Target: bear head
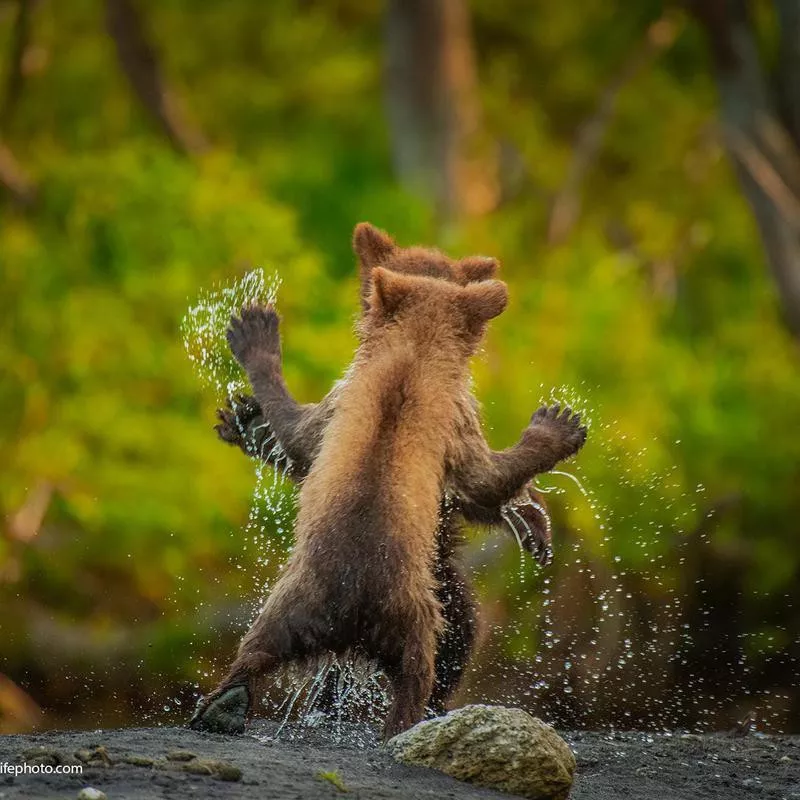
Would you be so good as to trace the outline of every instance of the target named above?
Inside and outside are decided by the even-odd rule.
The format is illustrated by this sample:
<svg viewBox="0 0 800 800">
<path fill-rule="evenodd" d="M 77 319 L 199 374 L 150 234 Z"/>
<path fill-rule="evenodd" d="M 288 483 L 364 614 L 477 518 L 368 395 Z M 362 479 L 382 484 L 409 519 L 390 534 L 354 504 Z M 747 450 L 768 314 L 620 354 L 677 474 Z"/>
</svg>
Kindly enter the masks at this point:
<svg viewBox="0 0 800 800">
<path fill-rule="evenodd" d="M 368 300 L 368 310 L 364 315 L 362 334 L 365 339 L 379 336 L 382 331 L 402 329 L 402 339 L 420 350 L 437 350 L 443 358 L 451 353 L 456 357 L 468 356 L 475 352 L 490 320 L 502 313 L 508 302 L 507 286 L 499 280 L 485 280 L 462 284 L 422 274 L 407 274 L 395 267 L 393 257 L 389 257 L 384 266 L 373 268 L 370 280 L 371 290 Z"/>
<path fill-rule="evenodd" d="M 354 227 L 353 248 L 359 260 L 360 269 L 362 310 L 367 312 L 372 288 L 372 273 L 377 266 L 406 275 L 413 275 L 441 279 L 465 286 L 474 282 L 486 281 L 494 277 L 499 267 L 498 261 L 492 257 L 474 256 L 453 260 L 437 250 L 420 247 L 402 248 L 396 245 L 390 236 L 369 223 L 363 222 Z"/>
</svg>

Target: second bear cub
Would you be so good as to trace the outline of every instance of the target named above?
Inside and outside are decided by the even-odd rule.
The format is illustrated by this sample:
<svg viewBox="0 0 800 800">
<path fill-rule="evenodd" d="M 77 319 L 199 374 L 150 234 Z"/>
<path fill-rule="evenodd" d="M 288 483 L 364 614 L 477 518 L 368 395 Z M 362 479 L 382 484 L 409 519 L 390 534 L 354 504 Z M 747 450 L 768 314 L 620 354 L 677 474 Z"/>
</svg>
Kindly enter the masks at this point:
<svg viewBox="0 0 800 800">
<path fill-rule="evenodd" d="M 295 549 L 255 623 L 240 644 L 238 655 L 222 685 L 202 702 L 192 722 L 193 727 L 215 730 L 241 729 L 263 676 L 284 663 L 325 653 L 354 651 L 378 662 L 390 679 L 394 696 L 383 734 L 389 737 L 422 720 L 433 684 L 436 638 L 443 622 L 433 573 L 439 505 L 459 433 L 458 398 L 462 397 L 469 381 L 468 360 L 477 348 L 488 321 L 502 312 L 507 302 L 507 288 L 500 281 L 486 281 L 464 287 L 433 278 L 401 275 L 378 267 L 373 271 L 369 310 L 370 322 L 321 443 L 320 451 L 300 490 Z M 243 312 L 244 341 L 257 346 L 260 335 L 278 322 L 274 310 L 255 307 Z"/>
</svg>

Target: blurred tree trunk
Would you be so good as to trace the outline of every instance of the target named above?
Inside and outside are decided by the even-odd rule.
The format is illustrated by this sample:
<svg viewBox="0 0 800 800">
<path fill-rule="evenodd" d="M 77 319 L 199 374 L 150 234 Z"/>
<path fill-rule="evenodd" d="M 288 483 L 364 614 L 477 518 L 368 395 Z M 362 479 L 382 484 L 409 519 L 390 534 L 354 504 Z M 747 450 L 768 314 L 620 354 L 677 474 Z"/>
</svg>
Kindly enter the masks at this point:
<svg viewBox="0 0 800 800">
<path fill-rule="evenodd" d="M 706 31 L 714 63 L 726 143 L 744 193 L 754 213 L 788 326 L 794 335 L 800 339 L 800 3 L 796 0 L 774 0 L 780 31 L 779 57 L 773 74 L 762 61 L 746 0 L 691 0 L 692 11 Z"/>
<path fill-rule="evenodd" d="M 548 241 L 552 244 L 561 243 L 567 238 L 578 221 L 581 212 L 583 184 L 600 152 L 608 130 L 612 122 L 618 99 L 622 92 L 648 64 L 673 43 L 680 28 L 672 14 L 666 13 L 650 25 L 641 40 L 622 63 L 619 70 L 600 95 L 595 111 L 581 126 L 578 130 L 565 182 L 553 202 L 548 224 Z"/>
<path fill-rule="evenodd" d="M 24 75 L 23 62 L 28 45 L 30 32 L 30 19 L 32 7 L 32 0 L 17 0 L 17 14 L 11 40 L 10 57 L 6 78 L 6 84 L 1 116 L 3 127 L 7 128 L 8 124 L 21 93 Z"/>
<path fill-rule="evenodd" d="M 481 136 L 481 118 L 474 53 L 469 15 L 465 0 L 389 0 L 386 21 L 386 98 L 396 172 L 402 184 L 434 202 L 445 223 L 466 215 L 485 213 L 496 204 L 498 195 L 494 167 L 488 144 Z"/>
<path fill-rule="evenodd" d="M 23 88 L 24 78 L 24 70 L 23 63 L 30 39 L 30 20 L 32 8 L 32 0 L 17 0 L 17 13 L 11 38 L 11 46 L 9 52 L 9 61 L 6 72 L 5 91 L 0 112 L 0 130 L 3 136 L 7 135 L 11 125 L 11 121 Z M 8 145 L 0 139 L 0 183 L 18 206 L 24 207 L 29 206 L 35 201 L 37 192 L 36 187 Z"/>
<path fill-rule="evenodd" d="M 199 153 L 208 148 L 207 142 L 201 131 L 189 123 L 181 111 L 175 97 L 164 80 L 155 50 L 148 38 L 144 24 L 133 0 L 106 0 L 106 22 L 108 31 L 115 44 L 120 64 L 133 90 L 145 108 L 158 124 L 176 150 L 185 154 Z"/>
</svg>

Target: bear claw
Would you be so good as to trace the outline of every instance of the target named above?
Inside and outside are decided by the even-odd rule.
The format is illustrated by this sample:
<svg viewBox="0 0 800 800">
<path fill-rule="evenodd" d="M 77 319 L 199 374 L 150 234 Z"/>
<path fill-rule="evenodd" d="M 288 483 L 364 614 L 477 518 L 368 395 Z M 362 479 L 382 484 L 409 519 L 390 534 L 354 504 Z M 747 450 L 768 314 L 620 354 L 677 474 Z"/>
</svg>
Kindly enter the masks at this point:
<svg viewBox="0 0 800 800">
<path fill-rule="evenodd" d="M 214 428 L 221 440 L 234 445 L 242 446 L 250 425 L 261 413 L 261 409 L 254 397 L 238 393 L 234 398 L 228 397 L 226 407 L 217 409 L 216 415 L 219 422 Z"/>
</svg>

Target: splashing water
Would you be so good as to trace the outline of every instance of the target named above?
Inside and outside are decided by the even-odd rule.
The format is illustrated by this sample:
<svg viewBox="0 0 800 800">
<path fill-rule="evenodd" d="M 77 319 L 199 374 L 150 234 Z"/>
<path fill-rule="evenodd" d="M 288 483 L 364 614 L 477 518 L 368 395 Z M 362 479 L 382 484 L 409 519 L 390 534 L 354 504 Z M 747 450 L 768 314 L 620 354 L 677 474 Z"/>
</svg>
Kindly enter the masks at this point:
<svg viewBox="0 0 800 800">
<path fill-rule="evenodd" d="M 267 304 L 275 304 L 281 281 L 276 274 L 267 279 L 262 268 L 258 268 L 248 272 L 241 278 L 230 285 L 202 292 L 196 303 L 189 308 L 181 323 L 181 333 L 187 354 L 202 382 L 214 388 L 218 399 L 233 398 L 235 393 L 244 389 L 246 384 L 241 373 L 228 351 L 225 333 L 231 317 L 239 314 L 242 308 L 257 301 Z"/>
<path fill-rule="evenodd" d="M 520 569 L 504 574 L 505 594 L 516 603 L 509 618 L 490 626 L 489 643 L 473 662 L 467 685 L 456 700 L 522 705 L 556 723 L 573 727 L 641 727 L 659 730 L 713 728 L 728 711 L 732 697 L 753 697 L 747 678 L 751 670 L 743 640 L 727 659 L 725 685 L 715 692 L 694 669 L 692 658 L 709 632 L 708 611 L 696 604 L 703 591 L 676 582 L 703 532 L 693 539 L 679 532 L 697 526 L 704 488 L 681 488 L 672 468 L 665 473 L 647 467 L 646 448 L 633 455 L 619 452 L 618 445 L 625 437 L 614 422 L 602 422 L 575 389 L 561 386 L 540 400 L 573 407 L 590 427 L 590 442 L 609 472 L 618 474 L 618 492 L 637 492 L 641 515 L 617 513 L 601 502 L 592 488 L 593 478 L 578 464 L 539 476 L 534 489 L 554 499 L 556 560 L 551 573 L 537 570 L 521 546 L 530 529 L 512 504 L 501 511 L 520 548 Z M 290 667 L 277 675 L 265 698 L 278 727 L 260 738 L 304 736 L 304 731 L 324 725 L 326 735 L 361 746 L 370 744 L 388 706 L 386 679 L 371 666 L 329 656 L 306 668 Z M 204 293 L 184 318 L 182 329 L 186 350 L 202 381 L 232 403 L 246 383 L 227 350 L 225 332 L 230 316 L 255 299 L 275 303 L 280 281 L 256 269 L 229 287 Z M 264 603 L 270 580 L 290 551 L 295 491 L 285 480 L 290 463 L 273 437 L 263 442 L 272 465 L 254 458 L 256 483 L 242 547 L 254 547 L 256 568 L 249 616 L 251 621 Z M 761 719 L 774 728 L 787 697 L 773 692 L 751 700 L 760 706 Z M 477 585 L 497 583 L 498 565 L 493 557 L 489 579 L 489 563 L 477 567 Z M 667 522 L 647 513 L 648 509 L 664 509 L 672 515 Z M 543 506 L 530 500 L 551 528 L 551 518 Z M 563 525 L 564 513 L 577 522 L 573 532 Z M 624 557 L 617 552 L 623 530 L 627 539 Z M 364 728 L 354 729 L 352 720 L 361 720 Z M 199 677 L 208 680 L 208 669 L 200 670 Z M 610 504 L 616 494 L 605 492 Z"/>
<path fill-rule="evenodd" d="M 527 558 L 515 588 L 513 571 L 506 574 L 506 592 L 516 603 L 511 614 L 494 624 L 484 655 L 477 654 L 465 700 L 519 704 L 559 725 L 574 727 L 707 731 L 726 726 L 752 708 L 758 708 L 759 724 L 778 733 L 791 697 L 779 691 L 753 688 L 751 675 L 784 664 L 785 655 L 753 650 L 747 633 L 717 636 L 718 619 L 737 614 L 736 609 L 714 607 L 705 586 L 707 578 L 692 565 L 710 542 L 707 521 L 714 515 L 700 506 L 708 503 L 703 485 L 683 488 L 677 476 L 677 464 L 663 472 L 648 466 L 647 448 L 621 456 L 619 444 L 627 438 L 616 423 L 592 422 L 599 412 L 587 413 L 586 404 L 575 390 L 562 386 L 540 401 L 572 406 L 590 426 L 589 442 L 607 473 L 615 474 L 619 485 L 603 493 L 607 504 L 601 503 L 582 464 L 538 476 L 535 489 L 555 499 L 551 510 L 569 512 L 569 519 L 578 521 L 576 531 L 557 524 L 554 545 L 556 556 L 552 577 L 534 569 Z M 615 512 L 613 500 L 636 492 L 638 512 Z M 495 558 L 484 565 L 477 583 L 493 584 L 487 570 L 498 572 Z M 709 661 L 720 685 L 708 685 Z"/>
<path fill-rule="evenodd" d="M 277 698 L 271 702 L 271 717 L 279 721 L 265 732 L 256 733 L 256 738 L 266 742 L 277 738 L 304 739 L 310 730 L 323 729 L 326 738 L 363 748 L 375 746 L 377 742 L 377 732 L 388 711 L 390 700 L 387 678 L 373 663 L 329 654 L 316 660 L 313 664 L 288 667 L 275 680 L 273 686 Z"/>
<path fill-rule="evenodd" d="M 201 381 L 214 389 L 218 402 L 227 401 L 236 409 L 239 395 L 249 389 L 243 372 L 235 362 L 227 348 L 226 331 L 232 316 L 238 315 L 243 307 L 257 302 L 275 305 L 281 281 L 277 273 L 267 278 L 262 268 L 255 268 L 231 284 L 202 292 L 196 303 L 191 306 L 182 320 L 181 329 L 185 349 Z M 272 435 L 262 443 L 262 452 L 268 445 L 272 449 L 265 455 L 273 460 L 270 465 L 258 457 L 254 458 L 256 484 L 245 530 L 243 549 L 254 546 L 257 554 L 254 562 L 261 570 L 261 577 L 256 577 L 257 595 L 251 610 L 251 622 L 263 603 L 268 587 L 267 579 L 263 577 L 278 558 L 284 559 L 288 548 L 288 535 L 293 507 L 293 492 L 284 490 L 283 484 L 289 465 L 280 445 Z M 242 564 L 236 563 L 237 569 L 244 569 Z"/>
<path fill-rule="evenodd" d="M 561 476 L 569 478 L 578 488 L 583 496 L 588 499 L 591 499 L 591 496 L 582 483 L 576 476 L 570 473 L 559 470 L 551 470 L 549 474 Z M 539 488 L 540 491 L 551 491 L 548 489 L 544 490 Z"/>
</svg>

